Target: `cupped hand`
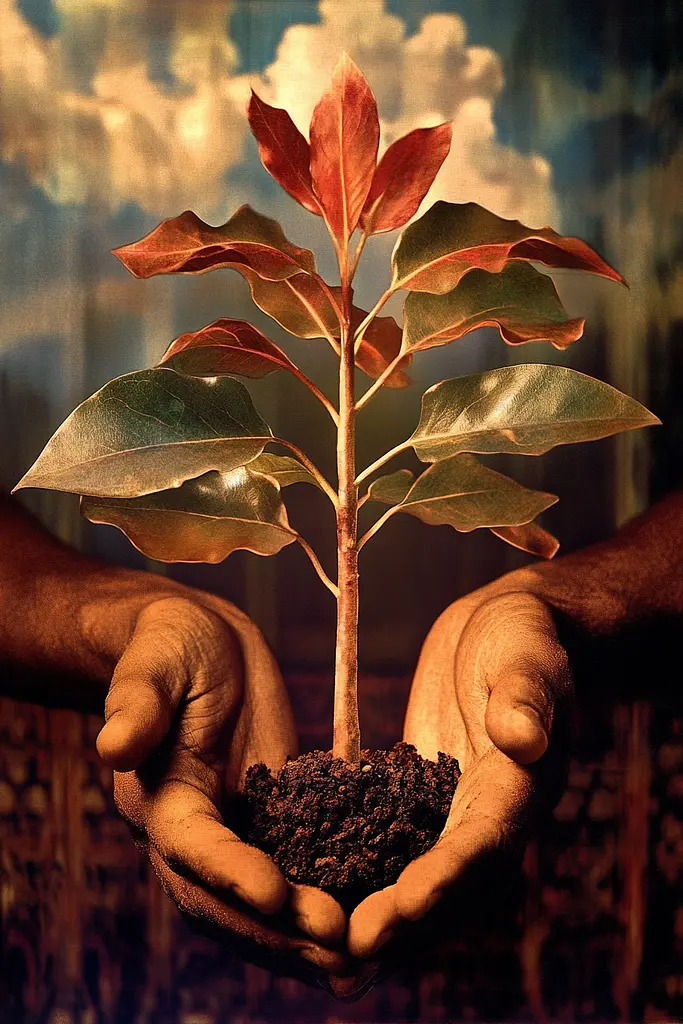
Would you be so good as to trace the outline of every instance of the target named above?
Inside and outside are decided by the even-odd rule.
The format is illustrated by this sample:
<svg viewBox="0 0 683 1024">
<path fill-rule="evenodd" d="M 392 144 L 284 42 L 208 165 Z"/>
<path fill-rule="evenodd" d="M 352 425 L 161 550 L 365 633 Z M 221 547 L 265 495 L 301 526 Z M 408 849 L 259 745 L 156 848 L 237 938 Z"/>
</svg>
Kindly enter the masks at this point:
<svg viewBox="0 0 683 1024">
<path fill-rule="evenodd" d="M 566 728 L 573 689 L 566 654 L 558 639 L 551 609 L 534 591 L 528 572 L 512 573 L 454 603 L 438 619 L 425 642 L 411 689 L 403 736 L 425 756 L 435 760 L 440 750 L 458 757 L 462 773 L 442 835 L 432 849 L 407 866 L 395 884 L 369 896 L 350 916 L 347 944 L 352 955 L 362 958 L 372 957 L 395 936 L 405 938 L 412 922 L 420 920 L 467 876 L 470 869 L 493 856 L 520 853 L 535 816 L 558 797 L 565 779 Z"/>
<path fill-rule="evenodd" d="M 183 912 L 231 942 L 244 957 L 304 977 L 344 973 L 348 958 L 338 950 L 347 925 L 343 911 L 332 897 L 312 887 L 289 884 L 268 855 L 241 841 L 221 814 L 250 764 L 262 761 L 275 770 L 296 753 L 296 739 L 288 696 L 274 660 L 255 624 L 230 604 L 212 596 L 179 588 L 148 597 L 145 601 L 104 603 L 98 614 L 120 630 L 121 615 L 128 616 L 122 635 L 125 642 L 113 674 L 105 706 L 106 722 L 96 742 L 101 756 L 114 771 L 116 805 L 131 826 L 137 842 L 146 852 L 166 892 Z"/>
</svg>

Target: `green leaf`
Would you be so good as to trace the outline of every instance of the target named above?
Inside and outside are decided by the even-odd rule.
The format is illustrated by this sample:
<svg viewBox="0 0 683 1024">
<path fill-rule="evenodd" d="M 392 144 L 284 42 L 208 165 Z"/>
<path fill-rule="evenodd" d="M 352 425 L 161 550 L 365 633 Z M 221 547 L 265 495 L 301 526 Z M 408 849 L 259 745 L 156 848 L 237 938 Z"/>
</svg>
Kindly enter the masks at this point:
<svg viewBox="0 0 683 1024">
<path fill-rule="evenodd" d="M 371 499 L 391 505 L 398 505 L 404 500 L 413 485 L 415 478 L 411 470 L 403 469 L 378 478 L 371 483 L 368 492 Z"/>
<path fill-rule="evenodd" d="M 555 495 L 528 489 L 506 476 L 488 468 L 469 455 L 461 454 L 435 462 L 405 491 L 408 470 L 374 481 L 369 490 L 372 498 L 394 506 L 393 511 L 410 514 L 430 525 L 448 525 L 461 532 L 468 532 L 481 527 L 513 526 L 530 522 L 540 513 L 558 500 Z"/>
<path fill-rule="evenodd" d="M 501 218 L 475 203 L 456 204 L 438 201 L 420 218 L 406 228 L 399 239 L 392 258 L 394 287 L 444 294 L 454 288 L 465 274 L 476 268 L 494 272 L 500 272 L 509 260 L 529 260 L 542 263 L 550 267 L 584 270 L 624 284 L 623 278 L 584 242 L 577 238 L 560 236 L 550 228 L 532 229 L 515 220 Z"/>
<path fill-rule="evenodd" d="M 212 470 L 229 471 L 256 458 L 272 437 L 272 431 L 256 411 L 245 385 L 231 377 L 203 378 L 186 376 L 168 368 L 155 368 L 127 374 L 111 381 L 84 402 L 62 424 L 17 487 L 40 487 L 99 496 L 132 497 L 179 486 L 182 482 Z"/>
<path fill-rule="evenodd" d="M 512 263 L 498 274 L 475 269 L 466 275 L 456 288 L 444 295 L 416 292 L 409 294 L 404 305 L 403 351 L 412 352 L 446 344 L 476 329 L 487 326 L 497 327 L 504 340 L 511 345 L 546 341 L 562 350 L 582 336 L 585 320 L 569 318 L 562 304 L 552 279 L 524 263 Z"/>
<path fill-rule="evenodd" d="M 297 534 L 289 525 L 278 485 L 268 478 L 252 471 L 251 466 L 242 466 L 225 473 L 209 472 L 178 487 L 138 497 L 126 498 L 99 498 L 85 495 L 81 500 L 81 511 L 92 522 L 113 525 L 122 530 L 135 546 L 148 557 L 167 562 L 220 562 L 237 549 L 245 549 L 260 555 L 273 555 L 296 540 Z"/>
<path fill-rule="evenodd" d="M 274 478 L 281 488 L 298 483 L 307 483 L 319 487 L 318 483 L 313 475 L 297 459 L 287 456 L 280 456 L 268 452 L 264 452 L 249 464 L 249 469 L 253 472 L 257 472 Z"/>
<path fill-rule="evenodd" d="M 420 422 L 408 442 L 422 460 L 431 462 L 461 452 L 541 455 L 557 445 L 599 439 L 624 430 L 655 424 L 661 422 L 641 404 L 605 383 L 566 367 L 540 364 L 522 364 L 464 376 L 442 382 L 429 389 L 423 396 Z"/>
<path fill-rule="evenodd" d="M 222 267 L 247 268 L 269 281 L 285 279 L 303 271 L 315 272 L 314 253 L 289 242 L 278 222 L 259 213 L 244 204 L 224 225 L 216 227 L 208 225 L 190 211 L 164 221 L 149 234 L 137 242 L 113 250 L 114 254 L 135 277 L 142 278 L 171 273 L 201 273 Z"/>
</svg>

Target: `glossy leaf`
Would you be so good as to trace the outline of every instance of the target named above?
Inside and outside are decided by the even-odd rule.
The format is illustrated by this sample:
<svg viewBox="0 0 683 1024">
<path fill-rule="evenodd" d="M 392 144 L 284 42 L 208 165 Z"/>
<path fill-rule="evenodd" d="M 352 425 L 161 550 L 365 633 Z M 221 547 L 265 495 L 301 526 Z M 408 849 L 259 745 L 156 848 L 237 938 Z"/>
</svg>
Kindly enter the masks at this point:
<svg viewBox="0 0 683 1024">
<path fill-rule="evenodd" d="M 554 495 L 528 489 L 508 477 L 481 464 L 473 456 L 460 454 L 436 462 L 420 475 L 406 492 L 409 471 L 402 471 L 374 482 L 370 488 L 371 498 L 394 506 L 396 511 L 410 514 L 430 525 L 449 525 L 461 532 L 468 532 L 481 527 L 511 526 L 527 523 L 559 499 Z"/>
<path fill-rule="evenodd" d="M 360 220 L 361 227 L 370 234 L 393 230 L 404 225 L 417 211 L 433 182 L 450 149 L 452 134 L 452 124 L 448 122 L 434 127 L 416 129 L 394 142 L 386 151 L 375 170 L 371 187 L 365 202 Z"/>
<path fill-rule="evenodd" d="M 253 300 L 257 306 L 290 333 L 301 338 L 319 338 L 329 336 L 335 337 L 339 335 L 339 318 L 317 274 L 300 273 L 281 281 L 264 280 L 245 267 L 234 267 L 239 270 L 249 283 Z"/>
<path fill-rule="evenodd" d="M 167 365 L 183 373 L 201 376 L 234 374 L 255 378 L 263 377 L 279 369 L 292 370 L 293 364 L 281 349 L 246 320 L 220 319 L 197 331 L 183 334 L 173 341 L 162 358 L 161 365 Z"/>
<path fill-rule="evenodd" d="M 429 389 L 423 396 L 420 422 L 409 441 L 420 459 L 432 462 L 460 452 L 542 455 L 556 445 L 599 439 L 624 430 L 656 424 L 660 421 L 641 404 L 605 383 L 563 366 L 536 364 L 522 364 L 464 376 L 442 382 Z"/>
<path fill-rule="evenodd" d="M 297 483 L 307 483 L 319 487 L 318 483 L 313 475 L 297 459 L 287 456 L 280 456 L 268 452 L 264 452 L 248 464 L 250 471 L 273 477 L 282 488 Z"/>
<path fill-rule="evenodd" d="M 310 169 L 314 191 L 319 199 L 331 231 L 341 243 L 345 244 L 357 225 L 370 188 L 375 170 L 380 131 L 376 102 L 367 81 L 352 60 L 345 53 L 334 70 L 330 86 L 314 109 L 310 127 Z"/>
<path fill-rule="evenodd" d="M 308 141 L 299 131 L 286 110 L 269 105 L 252 90 L 248 111 L 249 124 L 258 144 L 261 161 L 268 172 L 295 200 L 312 213 L 321 215 L 320 205 L 313 190 L 310 169 L 310 149 Z"/>
<path fill-rule="evenodd" d="M 243 205 L 223 226 L 213 227 L 200 220 L 194 213 L 187 211 L 178 217 L 167 219 L 141 240 L 113 251 L 126 268 L 138 278 L 148 278 L 157 274 L 180 273 L 196 274 L 223 267 L 247 268 L 265 280 L 283 280 L 303 271 L 314 272 L 315 262 L 311 251 L 294 245 L 289 242 L 278 222 L 257 212 L 247 205 Z"/>
<path fill-rule="evenodd" d="M 151 558 L 167 562 L 220 562 L 237 549 L 245 549 L 260 555 L 273 555 L 296 540 L 297 533 L 290 527 L 277 483 L 245 466 L 226 473 L 210 472 L 177 487 L 139 497 L 107 498 L 84 496 L 81 500 L 81 511 L 90 521 L 117 526 L 142 553 Z"/>
<path fill-rule="evenodd" d="M 97 496 L 132 497 L 179 486 L 184 481 L 213 470 L 227 472 L 258 457 L 272 436 L 270 429 L 256 411 L 245 386 L 233 377 L 200 378 L 183 375 L 167 367 L 133 372 L 113 380 L 80 405 L 59 428 L 17 487 L 47 488 Z"/>
<path fill-rule="evenodd" d="M 515 220 L 509 220 L 499 217 L 475 203 L 455 204 L 439 200 L 420 219 L 408 226 L 401 236 L 392 256 L 395 285 L 404 289 L 442 293 L 450 291 L 468 271 L 476 268 L 498 273 L 509 260 L 531 260 L 556 268 L 584 270 L 624 284 L 623 278 L 584 242 L 577 238 L 561 236 L 550 228 L 532 229 Z"/>
<path fill-rule="evenodd" d="M 402 330 L 391 316 L 375 317 L 366 330 L 363 339 L 356 353 L 355 364 L 372 379 L 377 379 L 400 352 L 402 341 Z M 401 369 L 396 369 L 387 379 L 385 385 L 391 388 L 404 388 L 412 384 L 411 378 Z M 351 328 L 354 332 L 367 316 L 366 312 L 354 306 L 352 312 Z M 412 357 L 406 356 L 403 365 L 408 366 Z"/>
<path fill-rule="evenodd" d="M 569 318 L 561 302 L 552 279 L 526 263 L 512 263 L 498 274 L 475 269 L 466 275 L 456 288 L 444 295 L 416 292 L 409 294 L 404 305 L 404 351 L 421 350 L 451 342 L 480 327 L 496 326 L 504 340 L 510 344 L 546 341 L 561 350 L 582 336 L 585 320 Z"/>
<path fill-rule="evenodd" d="M 509 544 L 527 553 L 547 559 L 552 559 L 559 549 L 559 543 L 555 537 L 536 522 L 532 522 L 518 526 L 496 527 L 490 531 Z"/>
<path fill-rule="evenodd" d="M 549 559 L 553 557 L 559 548 L 559 542 L 537 523 L 532 521 L 521 525 L 490 527 L 492 533 L 508 543 L 530 554 Z M 370 485 L 369 492 L 373 499 L 390 505 L 399 505 L 405 500 L 415 480 L 414 474 L 408 470 L 400 470 L 394 473 L 379 478 Z"/>
</svg>

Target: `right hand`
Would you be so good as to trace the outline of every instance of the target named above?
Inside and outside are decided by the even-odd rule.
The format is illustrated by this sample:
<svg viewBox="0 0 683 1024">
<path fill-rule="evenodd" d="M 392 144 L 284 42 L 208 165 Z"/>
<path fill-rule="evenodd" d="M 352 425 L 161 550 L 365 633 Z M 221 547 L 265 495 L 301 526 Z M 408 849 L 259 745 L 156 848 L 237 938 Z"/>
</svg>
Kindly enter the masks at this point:
<svg viewBox="0 0 683 1024">
<path fill-rule="evenodd" d="M 347 973 L 349 958 L 338 950 L 346 928 L 346 917 L 335 899 L 314 887 L 289 884 L 268 855 L 240 840 L 221 815 L 250 764 L 262 761 L 276 771 L 288 756 L 296 756 L 297 743 L 289 701 L 278 668 L 258 629 L 247 617 L 225 601 L 160 580 L 155 594 L 155 576 L 143 575 L 144 599 L 115 598 L 100 610 L 104 620 L 123 640 L 105 706 L 106 723 L 97 740 L 102 759 L 114 769 L 116 806 L 129 823 L 139 846 L 148 856 L 165 890 L 182 911 L 223 941 L 228 937 L 244 958 L 311 981 Z"/>
</svg>

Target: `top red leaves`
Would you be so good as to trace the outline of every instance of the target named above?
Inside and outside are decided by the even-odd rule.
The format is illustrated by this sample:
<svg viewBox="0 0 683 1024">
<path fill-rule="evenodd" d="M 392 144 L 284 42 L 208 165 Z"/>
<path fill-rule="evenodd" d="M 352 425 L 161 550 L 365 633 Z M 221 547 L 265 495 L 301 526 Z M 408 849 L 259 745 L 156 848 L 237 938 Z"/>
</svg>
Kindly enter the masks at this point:
<svg viewBox="0 0 683 1024">
<path fill-rule="evenodd" d="M 245 321 L 222 318 L 197 331 L 181 335 L 172 342 L 162 358 L 160 365 L 167 365 L 185 374 L 204 376 L 235 374 L 255 378 L 259 378 L 279 369 L 294 370 L 293 364 L 281 349 L 252 325 Z"/>
<path fill-rule="evenodd" d="M 624 279 L 591 248 L 578 238 L 561 236 L 549 227 L 532 229 L 515 220 L 501 218 L 475 203 L 455 204 L 438 200 L 423 216 L 407 227 L 401 236 L 392 256 L 394 288 L 442 294 L 454 288 L 466 273 L 477 268 L 493 273 L 500 272 L 510 260 L 523 260 L 539 262 L 553 268 L 584 270 L 624 284 Z"/>
<path fill-rule="evenodd" d="M 268 172 L 295 200 L 312 213 L 322 215 L 321 208 L 312 186 L 310 168 L 310 149 L 308 141 L 299 131 L 286 110 L 269 105 L 252 91 L 248 112 L 249 124 L 258 144 L 261 161 Z"/>
<path fill-rule="evenodd" d="M 358 223 L 374 175 L 379 139 L 379 122 L 376 103 L 368 83 L 353 61 L 344 53 L 334 72 L 330 88 L 325 92 L 314 110 L 310 128 L 311 148 L 310 170 L 313 187 L 319 199 L 331 231 L 340 242 L 345 245 Z"/>
<path fill-rule="evenodd" d="M 417 129 L 400 138 L 390 146 L 382 158 L 375 172 L 370 190 L 365 202 L 360 221 L 361 227 L 370 234 L 393 230 L 405 224 L 417 211 L 433 182 L 450 149 L 452 134 L 452 123 L 448 122 L 434 127 Z"/>
<path fill-rule="evenodd" d="M 149 234 L 137 242 L 114 250 L 114 254 L 134 276 L 145 279 L 158 274 L 179 273 L 201 273 L 218 268 L 237 264 L 247 267 L 266 280 L 282 280 L 304 271 L 312 273 L 316 267 L 312 251 L 294 245 L 288 241 L 279 223 L 256 212 L 249 205 L 243 205 L 223 226 L 213 227 L 204 222 L 192 212 L 187 211 L 178 217 L 165 220 Z"/>
</svg>

